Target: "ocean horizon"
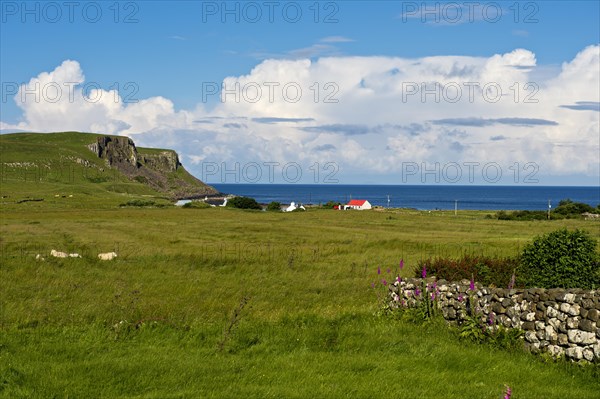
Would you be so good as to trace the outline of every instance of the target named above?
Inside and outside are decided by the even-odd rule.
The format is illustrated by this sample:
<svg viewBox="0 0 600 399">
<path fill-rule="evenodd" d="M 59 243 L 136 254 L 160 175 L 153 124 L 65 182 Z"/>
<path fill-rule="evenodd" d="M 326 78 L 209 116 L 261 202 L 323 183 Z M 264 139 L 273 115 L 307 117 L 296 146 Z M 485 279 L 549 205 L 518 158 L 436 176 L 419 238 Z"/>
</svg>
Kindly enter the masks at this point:
<svg viewBox="0 0 600 399">
<path fill-rule="evenodd" d="M 547 210 L 550 205 L 553 209 L 562 200 L 567 199 L 588 204 L 594 207 L 600 204 L 600 186 L 503 186 L 481 185 L 362 185 L 340 184 L 223 184 L 215 183 L 211 186 L 223 193 L 252 197 L 260 203 L 279 202 L 283 204 L 294 202 L 298 204 L 321 204 L 331 201 L 346 203 L 352 199 L 367 199 L 372 205 L 395 208 L 412 208 L 420 210 L 452 210 L 456 208 L 464 210 Z"/>
</svg>

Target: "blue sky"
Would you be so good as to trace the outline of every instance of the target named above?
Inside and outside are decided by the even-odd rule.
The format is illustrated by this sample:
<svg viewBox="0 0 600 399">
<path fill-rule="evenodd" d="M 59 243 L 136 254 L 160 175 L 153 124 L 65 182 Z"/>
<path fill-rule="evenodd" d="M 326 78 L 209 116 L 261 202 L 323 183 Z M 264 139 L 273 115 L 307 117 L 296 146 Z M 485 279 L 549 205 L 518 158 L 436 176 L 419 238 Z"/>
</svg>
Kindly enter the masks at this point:
<svg viewBox="0 0 600 399">
<path fill-rule="evenodd" d="M 538 184 L 600 184 L 599 83 L 600 10 L 598 1 L 488 2 L 329 1 L 285 2 L 128 1 L 88 2 L 1 2 L 0 68 L 2 84 L 1 127 L 3 131 L 28 130 L 37 131 L 78 130 L 130 135 L 141 145 L 175 148 L 190 171 L 212 182 L 234 182 L 219 175 L 206 175 L 206 170 L 215 164 L 238 171 L 240 183 L 249 177 L 241 173 L 245 165 L 298 163 L 308 177 L 311 166 L 335 163 L 341 183 L 420 183 L 422 173 L 406 176 L 412 165 L 436 169 L 442 183 L 454 183 L 448 172 L 459 164 L 463 184 L 523 184 L 523 165 L 536 164 Z M 498 165 L 504 176 L 498 182 L 482 173 L 473 182 L 466 179 L 470 163 L 478 163 L 479 173 L 488 164 Z M 233 93 L 224 98 L 209 90 L 227 83 L 261 91 L 258 101 L 252 92 L 242 92 L 238 100 Z M 286 101 L 280 88 L 291 83 L 303 91 L 299 102 Z M 64 88 L 61 94 L 40 91 L 36 99 L 34 82 Z M 483 87 L 502 90 L 501 102 L 486 96 Z M 271 101 L 265 81 L 275 85 L 275 98 Z M 98 101 L 81 100 L 96 88 Z M 514 174 L 515 163 L 522 171 L 517 180 Z M 29 86 L 29 95 L 15 92 Z M 427 94 L 426 86 L 441 92 Z M 472 86 L 474 99 L 466 95 Z M 328 95 L 335 103 L 323 102 Z"/>
</svg>

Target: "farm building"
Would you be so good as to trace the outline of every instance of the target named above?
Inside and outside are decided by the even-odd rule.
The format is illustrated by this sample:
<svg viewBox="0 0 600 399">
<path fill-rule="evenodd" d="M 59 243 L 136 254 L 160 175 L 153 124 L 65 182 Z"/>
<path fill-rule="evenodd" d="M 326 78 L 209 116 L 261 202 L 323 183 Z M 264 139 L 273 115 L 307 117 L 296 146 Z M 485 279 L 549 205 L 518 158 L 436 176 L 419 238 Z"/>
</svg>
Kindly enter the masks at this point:
<svg viewBox="0 0 600 399">
<path fill-rule="evenodd" d="M 344 206 L 344 209 L 352 209 L 363 210 L 367 210 L 372 208 L 371 204 L 366 200 L 351 200 L 349 203 Z"/>
</svg>

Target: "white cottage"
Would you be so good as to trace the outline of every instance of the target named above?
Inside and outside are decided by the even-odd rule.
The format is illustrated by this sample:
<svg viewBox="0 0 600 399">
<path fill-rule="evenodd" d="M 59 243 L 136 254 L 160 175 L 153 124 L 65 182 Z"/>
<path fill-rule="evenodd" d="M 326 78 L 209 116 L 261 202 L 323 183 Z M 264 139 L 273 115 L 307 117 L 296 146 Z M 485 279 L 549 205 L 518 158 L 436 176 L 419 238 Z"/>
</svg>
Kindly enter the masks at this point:
<svg viewBox="0 0 600 399">
<path fill-rule="evenodd" d="M 351 200 L 349 203 L 344 206 L 344 209 L 348 209 L 365 210 L 372 209 L 372 207 L 370 203 L 366 200 Z"/>
</svg>

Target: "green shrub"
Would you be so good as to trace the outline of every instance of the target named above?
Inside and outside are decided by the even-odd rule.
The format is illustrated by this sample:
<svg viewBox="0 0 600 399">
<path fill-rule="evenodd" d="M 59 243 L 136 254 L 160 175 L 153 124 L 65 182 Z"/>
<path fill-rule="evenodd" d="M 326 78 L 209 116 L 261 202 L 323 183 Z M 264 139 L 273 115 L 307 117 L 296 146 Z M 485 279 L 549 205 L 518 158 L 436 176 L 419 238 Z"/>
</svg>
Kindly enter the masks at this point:
<svg viewBox="0 0 600 399">
<path fill-rule="evenodd" d="M 130 200 L 125 203 L 120 204 L 120 207 L 146 207 L 157 206 L 156 202 L 151 200 L 148 200 L 137 199 L 133 200 Z"/>
<path fill-rule="evenodd" d="M 538 220 L 545 220 L 549 217 L 546 211 L 537 211 L 522 210 L 518 211 L 513 211 L 509 213 L 505 211 L 500 211 L 496 213 L 497 220 L 521 220 L 525 221 Z"/>
<path fill-rule="evenodd" d="M 583 203 L 574 202 L 569 199 L 565 200 L 561 200 L 556 208 L 551 212 L 553 213 L 565 216 L 566 217 L 572 216 L 576 217 L 580 217 L 582 213 L 587 213 L 585 212 L 594 213 L 595 209 L 591 206 L 587 204 Z"/>
<path fill-rule="evenodd" d="M 342 204 L 339 202 L 333 201 L 329 201 L 321 206 L 323 207 L 321 208 L 328 209 L 332 209 L 336 206 L 340 206 Z"/>
<path fill-rule="evenodd" d="M 257 203 L 257 202 L 254 198 L 239 196 L 241 197 L 236 197 L 229 199 L 227 203 L 227 207 L 232 207 L 242 209 L 253 209 L 262 210 L 261 205 Z"/>
<path fill-rule="evenodd" d="M 419 261 L 418 266 L 415 270 L 415 277 L 421 277 L 421 272 L 425 266 L 429 275 L 434 275 L 439 279 L 444 279 L 450 281 L 455 281 L 474 278 L 474 280 L 485 285 L 494 285 L 498 287 L 508 287 L 511 282 L 512 277 L 519 265 L 518 258 L 506 258 L 482 256 L 465 254 L 462 258 L 457 259 L 437 257 Z"/>
<path fill-rule="evenodd" d="M 192 201 L 185 203 L 182 207 L 182 208 L 191 209 L 204 209 L 211 208 L 210 204 L 207 203 L 202 201 Z"/>
<path fill-rule="evenodd" d="M 596 240 L 588 233 L 581 230 L 569 231 L 565 228 L 537 237 L 523 249 L 518 274 L 518 280 L 528 287 L 551 288 L 592 288 L 600 286 L 600 256 L 596 249 L 597 245 Z"/>
<path fill-rule="evenodd" d="M 269 203 L 266 209 L 268 211 L 274 211 L 278 212 L 281 211 L 281 206 L 280 202 L 272 201 L 274 202 Z"/>
</svg>

